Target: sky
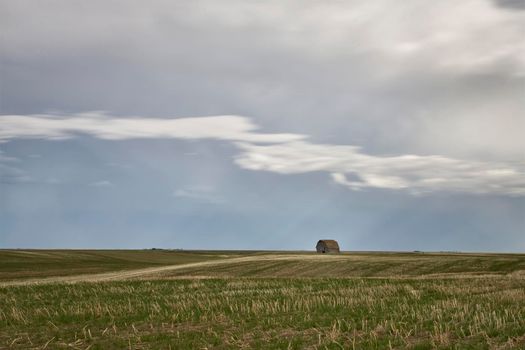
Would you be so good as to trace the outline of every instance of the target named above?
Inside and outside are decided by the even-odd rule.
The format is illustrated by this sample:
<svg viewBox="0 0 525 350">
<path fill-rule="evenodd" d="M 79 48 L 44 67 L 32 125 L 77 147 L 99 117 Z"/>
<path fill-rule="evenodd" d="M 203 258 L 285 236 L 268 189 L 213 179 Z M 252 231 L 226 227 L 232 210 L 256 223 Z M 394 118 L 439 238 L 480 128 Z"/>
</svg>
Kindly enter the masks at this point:
<svg viewBox="0 0 525 350">
<path fill-rule="evenodd" d="M 225 0 L 161 1 L 0 0 L 0 248 L 133 248 L 313 250 L 318 239 L 337 239 L 344 250 L 525 252 L 525 2 L 518 0 L 425 1 L 421 0 L 281 1 Z"/>
</svg>

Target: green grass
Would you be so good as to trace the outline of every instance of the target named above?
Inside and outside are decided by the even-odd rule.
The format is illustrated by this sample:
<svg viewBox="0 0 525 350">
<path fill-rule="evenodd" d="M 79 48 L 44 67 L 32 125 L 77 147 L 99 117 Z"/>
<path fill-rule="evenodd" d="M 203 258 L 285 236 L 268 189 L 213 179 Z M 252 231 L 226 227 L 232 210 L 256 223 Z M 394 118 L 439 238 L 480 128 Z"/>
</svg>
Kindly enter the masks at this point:
<svg viewBox="0 0 525 350">
<path fill-rule="evenodd" d="M 83 273 L 92 268 L 97 272 L 208 261 L 209 265 L 190 266 L 153 275 L 145 275 L 135 280 L 73 284 L 57 283 L 0 287 L 0 349 L 230 349 L 234 348 L 293 349 L 525 349 L 525 254 L 459 254 L 359 253 L 325 256 L 306 253 L 133 251 L 0 251 L 0 264 L 3 280 L 9 274 L 17 279 Z M 68 273 L 69 265 L 76 269 Z"/>
</svg>

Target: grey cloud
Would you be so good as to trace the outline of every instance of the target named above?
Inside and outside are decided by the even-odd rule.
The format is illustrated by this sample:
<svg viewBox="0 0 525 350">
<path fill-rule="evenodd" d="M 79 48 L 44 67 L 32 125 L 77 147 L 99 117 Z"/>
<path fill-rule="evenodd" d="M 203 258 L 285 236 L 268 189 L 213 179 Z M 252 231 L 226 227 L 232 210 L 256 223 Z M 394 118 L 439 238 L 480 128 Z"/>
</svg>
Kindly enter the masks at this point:
<svg viewBox="0 0 525 350">
<path fill-rule="evenodd" d="M 10 2 L 3 23 L 9 30 L 3 41 L 7 57 L 30 58 L 25 55 L 52 55 L 61 57 L 90 51 L 110 59 L 127 57 L 130 51 L 141 54 L 128 58 L 134 62 L 169 65 L 171 59 L 192 56 L 193 64 L 183 67 L 190 70 L 206 69 L 206 73 L 223 75 L 237 69 L 242 74 L 257 74 L 267 54 L 281 52 L 294 56 L 293 52 L 304 55 L 307 60 L 321 61 L 342 57 L 372 53 L 380 59 L 390 57 L 396 65 L 376 70 L 377 78 L 393 75 L 388 70 L 411 67 L 407 60 L 424 59 L 427 65 L 449 67 L 469 56 L 474 65 L 479 58 L 483 61 L 492 60 L 491 55 L 500 50 L 486 52 L 484 48 L 511 47 L 518 58 L 520 44 L 514 40 L 522 32 L 517 19 L 494 12 L 488 1 L 456 3 L 452 1 L 421 5 L 418 1 L 406 1 L 402 6 L 383 0 L 371 2 L 355 1 L 333 4 L 311 1 L 265 2 L 229 0 L 230 7 L 211 1 L 179 4 L 153 0 L 147 4 L 139 1 L 127 1 L 124 8 L 117 2 L 101 6 L 95 2 L 82 5 L 83 15 L 79 16 L 79 4 L 75 2 L 56 2 L 54 6 L 23 1 Z M 260 58 L 252 63 L 242 60 L 249 53 L 243 48 L 245 44 L 254 49 L 253 55 Z M 203 65 L 211 59 L 213 64 L 229 68 L 222 72 Z M 472 45 L 471 38 L 482 33 L 486 34 L 485 40 Z M 432 54 L 443 50 L 447 52 L 455 51 L 456 55 L 439 55 L 440 60 Z M 206 48 L 214 51 L 215 56 L 199 55 Z M 499 0 L 504 4 L 517 4 L 517 1 Z M 39 25 L 37 32 L 32 20 L 37 18 Z M 414 12 L 418 13 L 417 17 L 411 16 L 411 21 L 405 21 Z M 466 21 L 464 15 L 477 13 Z M 26 21 L 16 20 L 23 14 Z M 184 38 L 190 32 L 193 39 Z M 449 11 L 452 3 L 455 11 Z"/>
<path fill-rule="evenodd" d="M 493 0 L 496 5 L 505 8 L 513 9 L 518 10 L 525 10 L 525 1 L 521 0 Z"/>
<path fill-rule="evenodd" d="M 500 11 L 489 1 L 456 2 L 442 1 L 423 5 L 418 1 L 405 1 L 402 5 L 380 0 L 331 3 L 290 1 L 282 2 L 231 1 L 219 4 L 212 1 L 181 3 L 154 1 L 145 4 L 139 1 L 103 3 L 58 2 L 42 4 L 20 1 L 9 2 L 1 24 L 3 28 L 1 73 L 5 84 L 2 107 L 4 114 L 42 113 L 50 109 L 73 111 L 105 109 L 120 115 L 214 115 L 231 114 L 250 115 L 260 124 L 272 129 L 308 134 L 327 142 L 345 143 L 348 138 L 374 151 L 413 152 L 446 154 L 457 157 L 523 157 L 524 140 L 516 132 L 524 121 L 520 114 L 524 107 L 524 14 L 519 11 Z"/>
</svg>

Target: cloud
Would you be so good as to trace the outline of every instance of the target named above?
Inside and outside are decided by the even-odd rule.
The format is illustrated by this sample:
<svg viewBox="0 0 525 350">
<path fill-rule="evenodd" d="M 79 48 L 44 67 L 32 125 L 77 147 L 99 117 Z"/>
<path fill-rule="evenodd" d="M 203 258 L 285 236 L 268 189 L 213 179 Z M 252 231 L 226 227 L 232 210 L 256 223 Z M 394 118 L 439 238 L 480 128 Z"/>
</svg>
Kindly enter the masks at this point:
<svg viewBox="0 0 525 350">
<path fill-rule="evenodd" d="M 366 188 L 374 188 L 394 190 L 404 190 L 414 194 L 434 192 L 460 192 L 476 194 L 498 194 L 516 196 L 525 195 L 525 166 L 521 164 L 513 165 L 462 160 L 435 155 L 426 156 L 410 155 L 386 156 L 370 155 L 363 152 L 359 147 L 342 145 L 318 144 L 300 141 L 265 146 L 243 143 L 236 144 L 243 151 L 234 161 L 242 168 L 260 171 L 268 171 L 283 174 L 295 174 L 313 172 L 329 172 L 334 182 L 354 190 L 360 190 Z"/>
<path fill-rule="evenodd" d="M 231 0 L 225 4 L 212 1 L 178 4 L 162 1 L 152 1 L 145 4 L 141 1 L 126 1 L 126 7 L 118 1 L 111 4 L 95 1 L 84 7 L 81 16 L 76 5 L 61 0 L 53 4 L 36 4 L 30 7 L 18 1 L 8 1 L 7 7 L 10 15 L 5 18 L 4 52 L 7 57 L 38 56 L 44 52 L 54 55 L 64 55 L 71 50 L 86 50 L 112 58 L 128 58 L 132 53 L 134 62 L 154 62 L 165 65 L 172 59 L 183 59 L 201 49 L 201 45 L 215 50 L 214 57 L 191 55 L 194 64 L 208 63 L 213 60 L 224 61 L 247 47 L 261 50 L 273 47 L 283 51 L 296 51 L 302 55 L 323 59 L 349 54 L 396 55 L 400 52 L 414 54 L 429 67 L 441 66 L 444 58 L 448 62 L 469 57 L 475 60 L 502 46 L 512 45 L 516 49 L 510 54 L 523 64 L 519 49 L 524 47 L 520 40 L 522 32 L 521 17 L 497 9 L 494 5 L 521 10 L 524 6 L 522 0 L 465 1 L 460 3 L 450 0 L 421 5 L 419 1 L 404 1 L 402 5 L 387 0 L 331 2 L 305 1 L 257 1 Z M 40 19 L 37 31 L 31 24 Z M 71 28 L 66 34 L 62 29 L 67 26 Z M 91 18 L 97 18 L 95 27 Z M 483 40 L 476 40 L 484 33 Z M 76 26 L 70 26 L 73 18 Z M 262 55 L 258 61 L 268 58 Z M 24 22 L 17 18 L 28 18 Z M 219 50 L 226 45 L 226 51 Z M 255 55 L 261 51 L 253 50 Z M 463 65 L 461 69 L 470 69 Z"/>
<path fill-rule="evenodd" d="M 494 3 L 498 6 L 502 6 L 500 7 L 516 10 L 525 10 L 525 1 L 521 0 L 494 0 Z"/>
<path fill-rule="evenodd" d="M 521 137 L 525 67 L 525 11 L 507 10 L 521 6 L 522 0 L 438 1 L 423 5 L 417 0 L 407 0 L 400 4 L 389 0 L 328 2 L 314 1 L 259 1 L 228 0 L 227 5 L 208 0 L 193 2 L 138 1 L 112 2 L 89 1 L 80 12 L 74 2 L 60 1 L 31 5 L 17 0 L 5 2 L 6 14 L 0 21 L 2 28 L 1 73 L 4 84 L 2 110 L 14 114 L 38 113 L 52 109 L 79 111 L 95 108 L 114 111 L 121 115 L 210 115 L 228 113 L 254 115 L 262 126 L 308 134 L 333 143 L 345 143 L 348 138 L 376 152 L 393 151 L 403 153 L 447 154 L 459 157 L 514 156 L 525 148 L 525 138 Z"/>
<path fill-rule="evenodd" d="M 120 140 L 142 138 L 212 139 L 263 143 L 286 142 L 302 139 L 304 135 L 290 134 L 275 134 L 254 132 L 259 128 L 247 118 L 236 116 L 216 116 L 169 119 L 147 118 L 125 118 L 113 117 L 100 112 L 89 112 L 91 113 L 76 114 L 71 117 L 61 117 L 54 115 L 6 115 L 0 116 L 0 141 L 6 141 L 17 138 L 32 138 L 52 140 L 60 140 L 73 138 L 78 134 L 84 134 L 107 140 Z"/>
<path fill-rule="evenodd" d="M 186 188 L 182 188 L 178 189 L 173 192 L 173 196 L 180 198 L 188 199 L 213 204 L 222 204 L 226 202 L 225 199 L 217 195 L 213 189 L 208 187 L 190 187 Z"/>
<path fill-rule="evenodd" d="M 50 140 L 61 140 L 75 137 L 80 134 L 86 134 L 101 139 L 114 141 L 139 138 L 211 139 L 229 141 L 241 151 L 235 158 L 235 163 L 242 168 L 257 171 L 267 171 L 282 174 L 294 174 L 314 172 L 328 172 L 334 182 L 353 190 L 372 188 L 407 191 L 413 194 L 436 192 L 460 192 L 478 194 L 497 194 L 515 196 L 525 195 L 525 167 L 523 163 L 516 164 L 465 160 L 437 155 L 373 155 L 364 153 L 359 146 L 314 143 L 305 141 L 306 136 L 292 133 L 260 133 L 257 126 L 248 118 L 240 116 L 218 116 L 172 119 L 111 117 L 97 111 L 67 117 L 59 117 L 51 115 L 13 116 L 0 116 L 0 140 L 6 141 L 18 138 L 36 138 Z M 175 190 L 174 196 L 213 202 L 219 201 L 209 189 L 191 188 Z M 97 187 L 112 186 L 109 181 L 104 180 L 90 184 Z M 3 176 L 10 179 L 15 175 Z"/>
<path fill-rule="evenodd" d="M 26 183 L 34 181 L 29 174 L 25 171 L 12 164 L 20 163 L 19 159 L 12 157 L 7 156 L 0 150 L 0 183 L 8 184 L 21 183 Z"/>
<path fill-rule="evenodd" d="M 0 163 L 0 183 L 8 184 L 23 183 L 28 183 L 33 181 L 32 177 L 28 175 L 25 171 L 19 168 L 9 165 Z"/>
<path fill-rule="evenodd" d="M 111 187 L 115 185 L 111 182 L 107 180 L 101 180 L 99 181 L 93 182 L 89 184 L 89 186 L 96 187 Z"/>
</svg>

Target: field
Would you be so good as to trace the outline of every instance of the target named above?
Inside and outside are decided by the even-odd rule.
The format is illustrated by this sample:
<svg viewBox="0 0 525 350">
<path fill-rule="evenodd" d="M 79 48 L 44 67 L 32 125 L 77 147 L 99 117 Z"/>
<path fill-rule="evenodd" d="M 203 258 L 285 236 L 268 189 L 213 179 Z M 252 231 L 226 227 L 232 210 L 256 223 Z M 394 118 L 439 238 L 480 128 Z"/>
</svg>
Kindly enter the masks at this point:
<svg viewBox="0 0 525 350">
<path fill-rule="evenodd" d="M 7 280 L 57 276 L 73 276 L 113 271 L 132 270 L 149 267 L 182 264 L 219 259 L 228 256 L 235 256 L 243 253 L 241 252 L 221 252 L 191 252 L 160 250 L 0 250 L 0 281 Z"/>
<path fill-rule="evenodd" d="M 190 252 L 157 250 L 141 251 L 0 251 L 0 349 L 229 349 L 234 348 L 299 349 L 525 349 L 525 255 L 509 254 L 351 253 L 329 256 L 298 252 Z"/>
</svg>

